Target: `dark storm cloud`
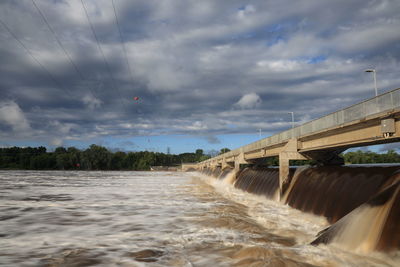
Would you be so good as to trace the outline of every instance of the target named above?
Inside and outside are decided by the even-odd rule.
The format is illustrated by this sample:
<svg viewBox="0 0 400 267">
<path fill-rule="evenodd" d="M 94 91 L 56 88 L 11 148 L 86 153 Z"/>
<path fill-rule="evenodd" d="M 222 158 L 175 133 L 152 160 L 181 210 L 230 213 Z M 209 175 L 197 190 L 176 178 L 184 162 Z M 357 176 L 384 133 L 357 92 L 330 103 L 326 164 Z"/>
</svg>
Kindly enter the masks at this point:
<svg viewBox="0 0 400 267">
<path fill-rule="evenodd" d="M 64 53 L 31 1 L 0 1 L 0 18 L 30 51 L 28 53 L 0 24 L 0 98 L 0 136 L 7 144 L 20 140 L 50 140 L 54 144 L 60 144 L 64 140 L 77 140 L 108 136 L 120 137 L 138 135 L 175 134 L 187 134 L 207 137 L 210 143 L 218 142 L 214 135 L 234 133 L 248 133 L 260 128 L 265 132 L 276 132 L 290 127 L 289 111 L 294 111 L 297 124 L 307 121 L 373 96 L 372 75 L 362 72 L 368 68 L 377 68 L 379 92 L 383 92 L 399 87 L 400 33 L 400 2 L 393 0 L 347 1 L 248 1 L 195 1 L 179 0 L 157 1 L 134 1 L 114 0 L 126 51 L 126 59 L 110 0 L 83 0 L 101 47 L 100 51 L 93 35 L 80 0 L 61 1 L 35 0 L 68 53 Z M 69 55 L 79 71 L 68 60 Z M 37 65 L 36 58 L 45 68 Z M 137 95 L 140 101 L 132 100 Z"/>
<path fill-rule="evenodd" d="M 220 144 L 221 142 L 217 137 L 213 136 L 206 136 L 207 141 L 211 144 Z"/>
</svg>

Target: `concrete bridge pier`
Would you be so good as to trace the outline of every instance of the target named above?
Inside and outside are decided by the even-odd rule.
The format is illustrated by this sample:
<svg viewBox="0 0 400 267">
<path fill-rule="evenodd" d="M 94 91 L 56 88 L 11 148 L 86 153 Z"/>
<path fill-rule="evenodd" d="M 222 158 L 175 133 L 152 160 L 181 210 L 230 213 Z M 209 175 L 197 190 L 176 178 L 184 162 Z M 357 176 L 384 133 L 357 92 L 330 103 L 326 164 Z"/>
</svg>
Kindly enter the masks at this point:
<svg viewBox="0 0 400 267">
<path fill-rule="evenodd" d="M 245 156 L 243 152 L 243 151 L 236 157 L 235 158 L 234 165 L 234 169 L 235 173 L 239 173 L 240 169 L 240 165 L 244 164 L 248 164 L 248 161 L 246 161 Z"/>
<path fill-rule="evenodd" d="M 309 159 L 298 152 L 298 143 L 297 139 L 290 139 L 279 154 L 279 180 L 280 198 L 281 198 L 286 190 L 290 183 L 289 174 L 289 168 L 290 166 L 289 161 L 292 160 L 305 160 Z"/>
<path fill-rule="evenodd" d="M 290 139 L 279 154 L 279 178 L 280 198 L 285 193 L 290 183 L 289 174 L 290 160 L 309 160 L 311 159 L 317 161 L 318 164 L 323 165 L 343 165 L 345 160 L 338 155 L 346 149 L 341 148 L 321 150 L 317 151 L 307 152 L 298 153 L 301 142 L 296 139 Z"/>
</svg>

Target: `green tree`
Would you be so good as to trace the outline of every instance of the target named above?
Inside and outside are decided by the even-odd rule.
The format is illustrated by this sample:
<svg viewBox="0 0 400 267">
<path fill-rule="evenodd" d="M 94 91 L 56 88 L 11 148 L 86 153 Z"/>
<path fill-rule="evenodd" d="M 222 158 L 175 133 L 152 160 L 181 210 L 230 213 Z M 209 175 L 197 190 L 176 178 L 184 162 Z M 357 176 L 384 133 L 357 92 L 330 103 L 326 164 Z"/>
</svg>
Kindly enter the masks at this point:
<svg viewBox="0 0 400 267">
<path fill-rule="evenodd" d="M 81 161 L 81 154 L 82 152 L 78 149 L 74 147 L 68 147 L 67 152 L 70 158 L 70 161 L 72 165 L 72 169 L 80 169 Z"/>
<path fill-rule="evenodd" d="M 91 146 L 82 153 L 82 160 L 83 166 L 85 169 L 94 170 L 105 170 L 109 169 L 109 164 L 111 157 L 111 153 L 104 147 L 93 144 Z"/>
<path fill-rule="evenodd" d="M 127 157 L 126 153 L 122 152 L 116 152 L 111 156 L 110 163 L 110 169 L 113 170 L 117 170 L 128 169 L 128 164 L 126 164 L 126 157 Z"/>
<path fill-rule="evenodd" d="M 205 153 L 204 152 L 202 149 L 197 149 L 195 152 L 196 155 L 201 156 Z"/>
<path fill-rule="evenodd" d="M 54 152 L 56 154 L 63 154 L 67 153 L 67 150 L 63 147 L 57 147 Z"/>
<path fill-rule="evenodd" d="M 42 154 L 32 157 L 30 161 L 30 169 L 39 170 L 52 170 L 57 168 L 57 166 L 56 155 L 52 153 L 45 153 L 47 154 Z"/>
<path fill-rule="evenodd" d="M 223 154 L 228 152 L 231 151 L 229 148 L 222 148 L 219 153 L 219 154 Z"/>
</svg>

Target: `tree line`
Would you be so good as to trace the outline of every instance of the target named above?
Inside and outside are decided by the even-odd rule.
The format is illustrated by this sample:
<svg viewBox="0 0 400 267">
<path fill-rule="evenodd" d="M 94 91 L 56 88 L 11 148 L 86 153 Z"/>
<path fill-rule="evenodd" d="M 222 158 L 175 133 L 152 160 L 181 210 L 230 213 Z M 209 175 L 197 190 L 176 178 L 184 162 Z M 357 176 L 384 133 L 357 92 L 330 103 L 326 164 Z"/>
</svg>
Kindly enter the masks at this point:
<svg viewBox="0 0 400 267">
<path fill-rule="evenodd" d="M 346 163 L 359 164 L 363 164 L 384 163 L 400 163 L 400 155 L 393 150 L 388 150 L 386 153 L 380 154 L 374 152 L 368 151 L 364 152 L 362 151 L 348 152 L 342 155 Z"/>
<path fill-rule="evenodd" d="M 14 169 L 37 170 L 150 170 L 150 166 L 177 166 L 183 163 L 190 163 L 199 162 L 208 159 L 210 156 L 204 154 L 203 150 L 197 149 L 195 153 L 169 154 L 145 151 L 137 152 L 110 152 L 107 148 L 93 144 L 85 150 L 81 150 L 74 147 L 58 147 L 52 152 L 47 152 L 46 147 L 20 147 L 0 148 L 0 169 Z"/>
<path fill-rule="evenodd" d="M 85 150 L 81 150 L 74 147 L 58 147 L 52 152 L 47 152 L 46 147 L 20 147 L 0 148 L 0 169 L 52 170 L 150 170 L 151 166 L 177 166 L 183 163 L 191 163 L 200 162 L 212 156 L 204 154 L 203 149 L 197 149 L 195 153 L 169 154 L 145 151 L 135 152 L 110 152 L 107 148 L 96 145 L 92 145 Z M 350 152 L 340 154 L 344 159 L 346 164 L 362 164 L 385 163 L 400 163 L 400 155 L 393 150 L 390 150 L 386 153 L 381 154 L 369 151 L 360 151 Z M 278 166 L 279 162 L 278 157 L 265 159 L 268 166 Z M 313 161 L 293 161 L 290 165 L 313 165 Z M 222 154 L 230 150 L 227 148 L 222 148 L 219 154 Z"/>
</svg>

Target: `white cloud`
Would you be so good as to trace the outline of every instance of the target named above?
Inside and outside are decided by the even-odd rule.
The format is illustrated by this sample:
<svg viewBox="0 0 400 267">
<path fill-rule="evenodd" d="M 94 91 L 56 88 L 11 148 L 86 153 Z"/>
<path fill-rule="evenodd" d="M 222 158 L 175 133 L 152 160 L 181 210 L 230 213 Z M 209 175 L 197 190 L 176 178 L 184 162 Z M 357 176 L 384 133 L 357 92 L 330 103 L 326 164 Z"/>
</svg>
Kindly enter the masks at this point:
<svg viewBox="0 0 400 267">
<path fill-rule="evenodd" d="M 56 146 L 58 147 L 63 145 L 63 140 L 60 138 L 54 138 L 50 141 L 50 145 L 52 146 Z"/>
<path fill-rule="evenodd" d="M 208 128 L 206 124 L 205 126 L 201 121 L 196 121 L 191 125 L 184 127 L 189 130 L 204 130 Z"/>
<path fill-rule="evenodd" d="M 393 43 L 400 41 L 399 27 L 400 21 L 396 23 L 382 23 L 379 25 L 366 25 L 355 27 L 350 30 L 343 30 L 332 40 L 332 44 L 335 48 L 339 49 L 344 52 L 360 52 L 369 51 Z"/>
<path fill-rule="evenodd" d="M 275 61 L 261 61 L 257 62 L 257 66 L 261 68 L 266 68 L 272 71 L 280 72 L 297 70 L 301 68 L 301 64 L 299 62 L 292 60 L 277 60 Z"/>
<path fill-rule="evenodd" d="M 61 123 L 58 121 L 52 121 L 51 120 L 50 125 L 53 129 L 55 131 L 65 135 L 66 134 L 68 134 L 73 126 L 72 124 L 68 123 Z"/>
<path fill-rule="evenodd" d="M 16 102 L 12 101 L 6 101 L 4 102 L 0 102 L 0 123 L 4 123 L 12 127 L 13 131 L 16 132 L 22 132 L 29 131 L 31 130 L 30 125 L 24 113 L 20 108 Z"/>
<path fill-rule="evenodd" d="M 250 14 L 255 13 L 256 10 L 254 6 L 252 5 L 246 5 L 245 7 L 241 8 L 238 12 L 238 17 L 241 19 L 243 19 L 250 15 Z"/>
<path fill-rule="evenodd" d="M 213 135 L 208 135 L 205 137 L 208 143 L 213 144 L 219 144 L 222 142 L 218 139 L 219 138 Z"/>
<path fill-rule="evenodd" d="M 241 97 L 241 98 L 238 102 L 233 105 L 242 109 L 252 109 L 258 107 L 262 102 L 262 101 L 259 95 L 255 93 L 250 93 Z"/>
<path fill-rule="evenodd" d="M 88 109 L 94 110 L 92 109 L 99 108 L 102 104 L 103 102 L 99 99 L 93 96 L 89 95 L 85 95 L 82 99 L 83 103 L 85 104 L 90 108 Z"/>
</svg>

